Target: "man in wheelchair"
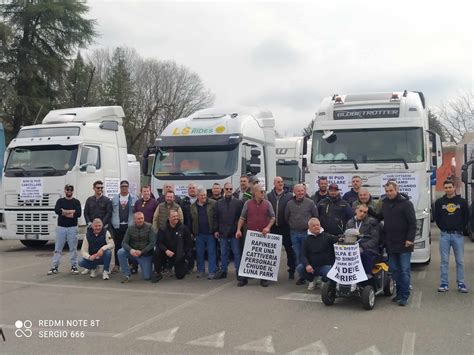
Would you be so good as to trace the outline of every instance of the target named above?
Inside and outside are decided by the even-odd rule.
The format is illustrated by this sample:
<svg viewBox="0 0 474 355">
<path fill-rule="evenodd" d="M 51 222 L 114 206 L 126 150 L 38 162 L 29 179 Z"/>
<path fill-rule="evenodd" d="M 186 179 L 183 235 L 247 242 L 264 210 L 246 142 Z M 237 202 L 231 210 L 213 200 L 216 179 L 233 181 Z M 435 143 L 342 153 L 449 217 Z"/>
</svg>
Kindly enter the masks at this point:
<svg viewBox="0 0 474 355">
<path fill-rule="evenodd" d="M 366 274 L 371 274 L 373 266 L 380 256 L 379 246 L 380 248 L 380 227 L 378 221 L 374 218 L 368 215 L 369 207 L 365 204 L 361 204 L 356 207 L 355 216 L 348 221 L 346 227 L 346 235 L 351 233 L 354 229 L 358 231 L 359 240 L 360 254 L 361 260 Z"/>
</svg>

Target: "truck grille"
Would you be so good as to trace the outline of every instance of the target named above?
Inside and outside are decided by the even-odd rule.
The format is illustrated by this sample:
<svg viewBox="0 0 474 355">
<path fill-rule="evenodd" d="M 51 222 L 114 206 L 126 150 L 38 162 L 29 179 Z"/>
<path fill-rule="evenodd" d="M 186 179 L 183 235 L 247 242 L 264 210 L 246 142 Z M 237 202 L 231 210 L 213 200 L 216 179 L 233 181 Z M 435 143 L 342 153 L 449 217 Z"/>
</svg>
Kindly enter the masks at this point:
<svg viewBox="0 0 474 355">
<path fill-rule="evenodd" d="M 7 195 L 6 198 L 6 205 L 10 207 L 46 207 L 50 206 L 50 202 L 51 202 L 55 203 L 57 201 L 49 201 L 52 199 L 51 198 L 50 194 L 43 194 L 42 199 L 40 200 L 25 200 L 21 199 L 19 194 L 14 194 L 16 195 Z"/>
<path fill-rule="evenodd" d="M 46 213 L 17 213 L 17 221 L 20 222 L 48 222 L 48 214 Z"/>
<path fill-rule="evenodd" d="M 49 230 L 48 225 L 23 225 L 19 224 L 18 226 L 17 224 L 17 229 L 16 234 L 20 235 L 29 234 L 40 234 L 45 235 L 49 234 Z"/>
</svg>

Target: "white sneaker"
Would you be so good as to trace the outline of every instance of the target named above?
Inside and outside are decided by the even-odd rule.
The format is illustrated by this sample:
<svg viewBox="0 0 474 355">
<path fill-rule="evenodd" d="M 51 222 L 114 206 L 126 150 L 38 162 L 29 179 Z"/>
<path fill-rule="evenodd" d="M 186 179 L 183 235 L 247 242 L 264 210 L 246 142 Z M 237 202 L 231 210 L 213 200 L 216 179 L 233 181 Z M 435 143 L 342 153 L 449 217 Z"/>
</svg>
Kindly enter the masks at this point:
<svg viewBox="0 0 474 355">
<path fill-rule="evenodd" d="M 97 269 L 91 269 L 90 272 L 90 276 L 91 278 L 95 278 L 97 275 Z"/>
<path fill-rule="evenodd" d="M 316 282 L 314 281 L 310 281 L 312 282 L 309 282 L 307 289 L 308 290 L 315 290 L 316 286 Z"/>
<path fill-rule="evenodd" d="M 86 275 L 91 271 L 88 269 L 84 269 L 81 273 L 81 275 Z"/>
<path fill-rule="evenodd" d="M 103 271 L 102 276 L 103 280 L 109 280 L 109 273 L 107 271 Z"/>
</svg>

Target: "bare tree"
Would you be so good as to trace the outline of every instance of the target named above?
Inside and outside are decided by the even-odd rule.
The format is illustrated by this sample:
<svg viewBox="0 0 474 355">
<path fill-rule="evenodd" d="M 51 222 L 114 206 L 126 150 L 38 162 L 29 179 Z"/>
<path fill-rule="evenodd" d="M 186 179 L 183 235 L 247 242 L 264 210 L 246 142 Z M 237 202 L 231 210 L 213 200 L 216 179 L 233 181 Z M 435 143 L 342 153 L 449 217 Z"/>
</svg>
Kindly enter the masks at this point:
<svg viewBox="0 0 474 355">
<path fill-rule="evenodd" d="M 439 117 L 447 132 L 451 142 L 458 143 L 466 132 L 474 130 L 474 97 L 473 93 L 465 92 L 460 95 L 456 98 L 451 100 L 446 103 L 442 104 L 438 110 L 437 116 Z"/>
</svg>

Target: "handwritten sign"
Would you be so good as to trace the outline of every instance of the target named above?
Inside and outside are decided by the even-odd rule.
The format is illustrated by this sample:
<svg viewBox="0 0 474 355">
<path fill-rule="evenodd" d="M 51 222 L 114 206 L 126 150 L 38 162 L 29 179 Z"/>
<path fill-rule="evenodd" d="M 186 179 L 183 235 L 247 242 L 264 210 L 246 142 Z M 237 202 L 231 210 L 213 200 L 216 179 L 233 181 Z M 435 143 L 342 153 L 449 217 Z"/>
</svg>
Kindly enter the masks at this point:
<svg viewBox="0 0 474 355">
<path fill-rule="evenodd" d="M 239 270 L 239 276 L 275 281 L 277 281 L 281 255 L 282 241 L 282 236 L 268 233 L 265 237 L 262 233 L 256 231 L 248 230 L 246 236 L 245 243 Z"/>
<path fill-rule="evenodd" d="M 406 173 L 391 173 L 389 174 L 384 174 L 382 178 L 381 194 L 385 194 L 385 188 L 384 186 L 388 180 L 395 180 L 399 186 L 399 192 L 407 194 L 415 207 L 416 207 L 418 202 L 420 193 L 418 177 L 416 174 Z"/>
<path fill-rule="evenodd" d="M 366 275 L 361 261 L 359 248 L 359 244 L 351 244 L 347 245 L 343 244 L 334 244 L 335 258 L 335 263 L 326 276 L 339 284 L 348 285 L 353 284 L 367 280 L 367 275 Z"/>
<path fill-rule="evenodd" d="M 112 199 L 112 197 L 120 193 L 120 178 L 105 178 L 104 181 L 104 195 L 109 198 Z"/>
</svg>

